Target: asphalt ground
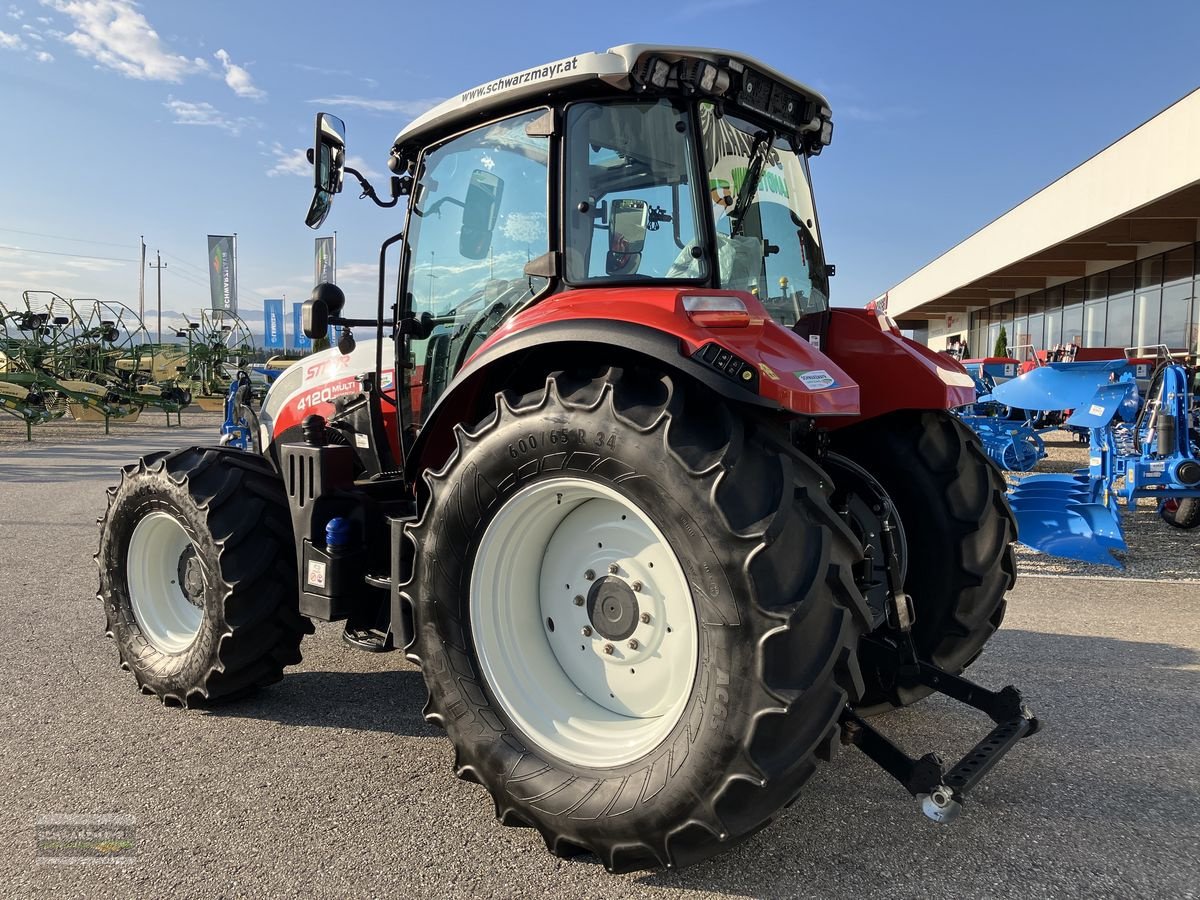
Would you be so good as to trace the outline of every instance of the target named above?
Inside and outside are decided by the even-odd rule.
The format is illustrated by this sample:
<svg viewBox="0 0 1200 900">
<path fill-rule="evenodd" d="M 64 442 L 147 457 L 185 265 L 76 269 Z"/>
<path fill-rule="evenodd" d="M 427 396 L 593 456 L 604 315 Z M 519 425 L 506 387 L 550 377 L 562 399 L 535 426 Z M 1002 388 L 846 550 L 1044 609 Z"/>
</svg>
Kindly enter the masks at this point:
<svg viewBox="0 0 1200 900">
<path fill-rule="evenodd" d="M 844 750 L 770 827 L 728 853 L 683 871 L 609 876 L 595 860 L 562 861 L 548 854 L 534 832 L 500 827 L 484 789 L 454 779 L 448 742 L 420 718 L 424 691 L 419 673 L 397 654 L 367 655 L 343 646 L 338 626 L 324 625 L 304 644 L 305 660 L 276 685 L 252 699 L 210 711 L 164 708 L 119 668 L 95 594 L 96 520 L 119 465 L 148 450 L 213 440 L 215 417 L 184 413 L 184 428 L 167 430 L 159 421 L 116 427 L 110 438 L 92 426 L 44 426 L 27 445 L 10 422 L 0 423 L 0 761 L 0 896 L 155 897 L 159 896 L 512 897 L 730 896 L 735 897 L 1200 897 L 1200 582 L 1024 577 L 1011 595 L 1008 620 L 971 673 L 986 685 L 1019 684 L 1046 727 L 1016 748 L 972 794 L 961 818 L 950 827 L 928 823 L 908 795 L 857 751 Z M 37 858 L 38 820 L 55 815 L 121 814 L 133 827 L 133 853 L 120 864 L 67 864 Z M 936 698 L 875 721 L 913 752 L 964 752 L 987 730 L 987 720 L 951 702 Z"/>
</svg>

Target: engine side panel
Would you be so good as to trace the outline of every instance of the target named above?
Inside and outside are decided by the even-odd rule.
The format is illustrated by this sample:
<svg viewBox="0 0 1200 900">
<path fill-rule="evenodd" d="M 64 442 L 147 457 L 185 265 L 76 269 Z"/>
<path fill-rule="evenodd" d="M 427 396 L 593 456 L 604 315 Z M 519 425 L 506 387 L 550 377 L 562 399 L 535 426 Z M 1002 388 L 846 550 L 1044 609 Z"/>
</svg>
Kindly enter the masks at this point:
<svg viewBox="0 0 1200 900">
<path fill-rule="evenodd" d="M 316 414 L 328 418 L 335 413 L 334 400 L 359 393 L 361 388 L 357 379 L 359 375 L 374 374 L 375 368 L 377 340 L 360 342 L 348 356 L 334 347 L 308 356 L 291 366 L 278 377 L 266 395 L 260 415 L 261 443 L 265 454 L 273 442 L 290 429 L 298 428 L 306 416 Z M 389 393 L 395 386 L 394 354 L 392 340 L 384 339 L 384 369 L 381 375 L 381 389 Z M 395 433 L 395 408 L 386 402 L 383 406 L 383 417 L 389 436 Z"/>
</svg>

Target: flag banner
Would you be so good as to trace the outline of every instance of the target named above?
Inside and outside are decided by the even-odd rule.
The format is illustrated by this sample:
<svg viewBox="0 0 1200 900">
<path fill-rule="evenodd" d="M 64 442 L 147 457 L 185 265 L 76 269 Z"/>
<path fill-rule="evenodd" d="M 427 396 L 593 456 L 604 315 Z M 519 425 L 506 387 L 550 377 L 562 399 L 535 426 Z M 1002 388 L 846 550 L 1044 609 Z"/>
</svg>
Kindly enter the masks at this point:
<svg viewBox="0 0 1200 900">
<path fill-rule="evenodd" d="M 282 348 L 286 347 L 284 319 L 284 299 L 264 299 L 264 348 Z"/>
<path fill-rule="evenodd" d="M 312 350 L 312 340 L 303 333 L 301 325 L 301 316 L 302 302 L 296 302 L 293 304 L 294 344 L 295 349 L 307 352 Z"/>
<path fill-rule="evenodd" d="M 335 237 L 317 237 L 315 241 L 315 277 L 314 286 L 323 283 L 336 283 Z"/>
<path fill-rule="evenodd" d="M 237 315 L 237 299 L 235 263 L 235 243 L 233 235 L 208 235 L 208 246 L 211 304 L 213 311 L 222 311 Z"/>
</svg>

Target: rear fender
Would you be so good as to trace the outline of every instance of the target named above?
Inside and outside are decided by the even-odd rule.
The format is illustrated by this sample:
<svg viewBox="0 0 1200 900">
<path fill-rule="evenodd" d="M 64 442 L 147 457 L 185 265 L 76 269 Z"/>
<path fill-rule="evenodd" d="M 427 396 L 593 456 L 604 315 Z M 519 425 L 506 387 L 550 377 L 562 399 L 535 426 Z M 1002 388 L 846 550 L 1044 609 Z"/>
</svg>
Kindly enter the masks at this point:
<svg viewBox="0 0 1200 900">
<path fill-rule="evenodd" d="M 730 401 L 772 412 L 816 417 L 854 415 L 858 410 L 858 387 L 849 376 L 813 346 L 771 320 L 754 297 L 739 294 L 751 312 L 751 325 L 740 328 L 707 328 L 694 324 L 682 309 L 679 289 L 654 288 L 575 291 L 561 294 L 516 316 L 479 348 L 432 409 L 414 445 L 406 468 L 411 472 L 441 465 L 454 447 L 453 426 L 474 424 L 492 408 L 492 396 L 522 374 L 524 382 L 585 359 L 628 363 L 631 357 L 699 381 Z"/>
<path fill-rule="evenodd" d="M 959 362 L 904 337 L 891 323 L 867 310 L 836 308 L 831 310 L 827 352 L 830 358 L 861 387 L 859 415 L 852 417 L 841 417 L 821 423 L 826 427 L 836 429 L 902 409 L 934 410 L 954 408 L 976 402 L 976 393 L 973 379 Z"/>
</svg>

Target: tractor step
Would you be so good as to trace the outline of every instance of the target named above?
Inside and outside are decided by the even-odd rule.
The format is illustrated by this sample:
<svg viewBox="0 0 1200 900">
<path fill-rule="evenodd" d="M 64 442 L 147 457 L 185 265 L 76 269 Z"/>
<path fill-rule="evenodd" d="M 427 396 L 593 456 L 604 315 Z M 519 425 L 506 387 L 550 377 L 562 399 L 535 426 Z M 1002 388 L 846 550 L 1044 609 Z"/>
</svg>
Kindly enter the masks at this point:
<svg viewBox="0 0 1200 900">
<path fill-rule="evenodd" d="M 949 673 L 925 661 L 906 666 L 900 672 L 907 683 L 922 685 L 986 713 L 997 725 L 956 764 L 949 768 L 937 753 L 929 753 L 919 758 L 910 757 L 901 748 L 846 706 L 840 718 L 843 743 L 856 746 L 907 789 L 920 802 L 923 813 L 935 822 L 948 823 L 957 818 L 966 795 L 1021 739 L 1037 732 L 1041 725 L 1023 702 L 1020 692 L 1011 685 L 997 691 L 991 691 L 960 676 Z"/>
<path fill-rule="evenodd" d="M 343 642 L 356 649 L 367 652 L 378 653 L 387 652 L 394 649 L 388 634 L 379 630 L 371 628 L 354 628 L 346 627 L 342 635 Z"/>
</svg>

